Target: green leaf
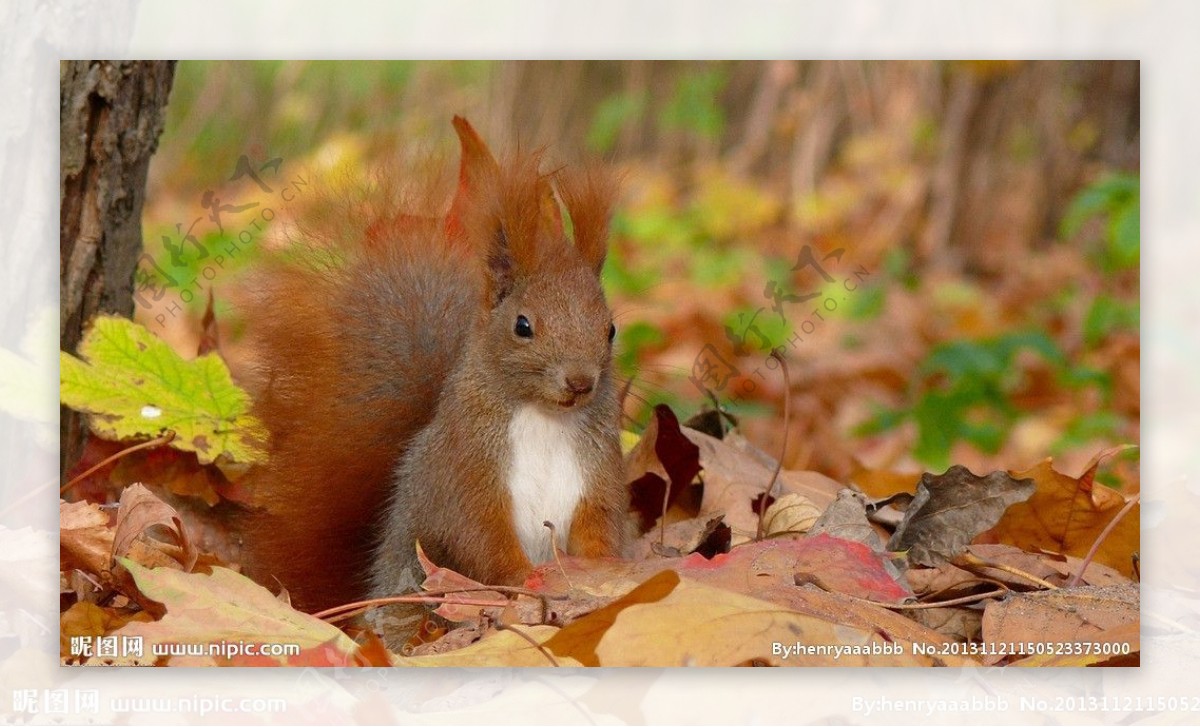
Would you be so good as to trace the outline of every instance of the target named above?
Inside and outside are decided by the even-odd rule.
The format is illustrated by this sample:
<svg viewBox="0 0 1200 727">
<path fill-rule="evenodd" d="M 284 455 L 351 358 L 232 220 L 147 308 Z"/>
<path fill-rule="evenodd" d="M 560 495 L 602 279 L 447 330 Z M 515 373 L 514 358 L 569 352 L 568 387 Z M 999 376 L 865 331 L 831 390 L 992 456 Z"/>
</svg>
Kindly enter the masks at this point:
<svg viewBox="0 0 1200 727">
<path fill-rule="evenodd" d="M 1140 205 L 1135 202 L 1121 208 L 1113 217 L 1110 224 L 1110 233 L 1108 249 L 1111 265 L 1117 269 L 1136 269 L 1140 261 Z"/>
<path fill-rule="evenodd" d="M 598 107 L 587 135 L 587 145 L 594 151 L 602 154 L 610 152 L 615 145 L 621 132 L 626 124 L 641 117 L 646 105 L 644 95 L 623 93 L 608 97 Z"/>
<path fill-rule="evenodd" d="M 1137 302 L 1129 304 L 1107 295 L 1101 294 L 1094 300 L 1085 317 L 1083 327 L 1084 341 L 1090 347 L 1095 347 L 1115 331 L 1123 329 L 1137 330 L 1139 319 L 1139 308 Z"/>
<path fill-rule="evenodd" d="M 1114 174 L 1100 180 L 1084 189 L 1069 205 L 1060 224 L 1060 233 L 1065 239 L 1074 236 L 1089 218 L 1104 213 L 1109 213 L 1131 204 L 1137 207 L 1140 194 L 1140 181 L 1137 176 L 1126 174 Z"/>
<path fill-rule="evenodd" d="M 78 349 L 83 360 L 61 351 L 61 400 L 66 406 L 89 415 L 89 425 L 98 436 L 113 440 L 159 436 L 165 429 L 176 432 L 172 447 L 196 453 L 200 463 L 213 463 L 219 456 L 238 463 L 261 463 L 265 455 L 254 443 L 264 438 L 261 424 L 249 413 L 250 397 L 233 383 L 227 365 L 215 354 L 207 354 L 187 362 L 147 329 L 124 318 L 103 315 L 93 321 Z"/>
<path fill-rule="evenodd" d="M 704 138 L 717 139 L 725 127 L 725 115 L 717 101 L 727 81 L 725 73 L 718 69 L 708 69 L 683 76 L 679 80 L 673 96 L 660 116 L 660 124 L 664 130 L 683 129 Z"/>
</svg>

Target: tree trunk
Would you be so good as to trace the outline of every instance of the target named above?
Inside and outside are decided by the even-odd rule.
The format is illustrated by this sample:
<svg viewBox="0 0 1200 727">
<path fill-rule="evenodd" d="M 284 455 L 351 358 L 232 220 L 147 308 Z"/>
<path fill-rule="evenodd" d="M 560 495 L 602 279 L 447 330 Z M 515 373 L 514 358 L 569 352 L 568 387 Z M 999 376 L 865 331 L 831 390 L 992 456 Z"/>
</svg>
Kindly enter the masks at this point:
<svg viewBox="0 0 1200 727">
<path fill-rule="evenodd" d="M 141 218 L 149 160 L 158 143 L 175 67 L 175 61 L 62 61 L 60 65 L 60 280 L 61 287 L 60 348 L 74 353 L 87 323 L 98 312 L 132 316 L 134 275 L 142 247 Z M 64 408 L 61 412 L 61 440 L 60 463 L 63 473 L 79 458 L 86 430 L 79 415 Z"/>
</svg>

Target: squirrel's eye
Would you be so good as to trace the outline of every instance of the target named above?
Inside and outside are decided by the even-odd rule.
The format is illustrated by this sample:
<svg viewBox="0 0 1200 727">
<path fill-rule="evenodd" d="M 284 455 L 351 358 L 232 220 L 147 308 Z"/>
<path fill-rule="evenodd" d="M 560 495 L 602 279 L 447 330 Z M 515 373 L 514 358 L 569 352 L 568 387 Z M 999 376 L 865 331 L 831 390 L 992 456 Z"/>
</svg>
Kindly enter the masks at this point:
<svg viewBox="0 0 1200 727">
<path fill-rule="evenodd" d="M 533 329 L 528 319 L 523 315 L 518 315 L 514 328 L 514 333 L 518 336 L 524 338 L 533 338 Z"/>
<path fill-rule="evenodd" d="M 608 333 L 608 339 L 610 343 L 615 339 L 616 331 L 615 324 L 611 324 Z"/>
</svg>

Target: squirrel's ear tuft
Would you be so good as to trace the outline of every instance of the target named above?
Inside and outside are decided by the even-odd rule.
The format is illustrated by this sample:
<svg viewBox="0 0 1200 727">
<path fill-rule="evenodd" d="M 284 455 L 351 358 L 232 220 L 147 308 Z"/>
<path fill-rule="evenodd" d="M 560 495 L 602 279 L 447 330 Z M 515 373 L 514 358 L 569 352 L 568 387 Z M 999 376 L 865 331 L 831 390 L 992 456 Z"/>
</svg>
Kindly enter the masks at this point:
<svg viewBox="0 0 1200 727">
<path fill-rule="evenodd" d="M 546 250 L 546 232 L 548 227 L 557 226 L 561 233 L 561 219 L 556 219 L 549 214 L 545 200 L 548 188 L 537 171 L 538 158 L 530 156 L 514 159 L 472 179 L 468 187 L 460 189 L 461 230 L 460 237 L 470 248 L 474 257 L 481 262 L 484 279 L 483 304 L 489 308 L 495 307 L 511 292 L 518 278 L 531 274 L 540 268 L 543 254 Z"/>
<path fill-rule="evenodd" d="M 457 188 L 445 221 L 445 230 L 447 238 L 453 243 L 461 239 L 465 232 L 465 221 L 468 206 L 476 201 L 481 190 L 494 186 L 499 173 L 499 166 L 485 143 L 470 123 L 464 117 L 454 116 L 452 122 L 460 142 L 461 156 Z"/>
<path fill-rule="evenodd" d="M 557 175 L 558 189 L 572 224 L 575 249 L 598 276 L 603 267 L 607 251 L 609 225 L 617 192 L 617 182 L 612 175 L 598 166 L 591 166 L 578 170 L 565 170 Z"/>
</svg>

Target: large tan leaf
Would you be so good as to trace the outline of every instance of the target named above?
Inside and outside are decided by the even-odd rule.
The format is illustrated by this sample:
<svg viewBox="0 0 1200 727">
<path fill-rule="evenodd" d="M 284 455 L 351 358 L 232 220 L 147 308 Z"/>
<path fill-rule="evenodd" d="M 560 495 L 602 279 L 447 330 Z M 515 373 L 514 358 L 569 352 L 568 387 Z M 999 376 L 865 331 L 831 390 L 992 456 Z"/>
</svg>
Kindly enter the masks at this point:
<svg viewBox="0 0 1200 727">
<path fill-rule="evenodd" d="M 322 665 L 351 665 L 357 646 L 351 639 L 334 626 L 290 607 L 265 589 L 239 574 L 225 568 L 213 567 L 211 575 L 185 573 L 164 568 L 146 569 L 126 558 L 120 562 L 129 570 L 142 594 L 166 607 L 166 614 L 161 620 L 150 623 L 131 623 L 120 629 L 118 635 L 143 636 L 148 654 L 151 644 L 207 644 L 244 642 L 259 644 L 296 644 L 304 651 L 298 658 L 279 657 L 268 662 L 233 659 L 232 663 L 309 663 L 317 653 Z M 214 663 L 223 663 L 221 659 L 214 659 Z"/>
<path fill-rule="evenodd" d="M 543 645 L 557 655 L 573 657 L 585 665 L 618 666 L 731 666 L 751 663 L 802 666 L 923 665 L 947 662 L 913 654 L 912 644 L 887 638 L 877 628 L 849 626 L 785 608 L 772 603 L 684 579 L 672 571 L 664 571 L 608 606 L 561 629 Z M 796 653 L 797 645 L 816 647 L 819 653 Z"/>
<path fill-rule="evenodd" d="M 484 666 L 521 666 L 544 667 L 553 665 L 547 655 L 512 630 L 504 630 L 489 634 L 476 643 L 447 653 L 412 657 L 394 656 L 393 661 L 396 666 L 428 667 L 435 666 L 473 667 Z M 558 631 L 556 627 L 540 625 L 515 627 L 536 643 L 544 642 Z M 580 662 L 568 657 L 554 655 L 553 660 L 560 666 L 581 666 Z"/>
</svg>

